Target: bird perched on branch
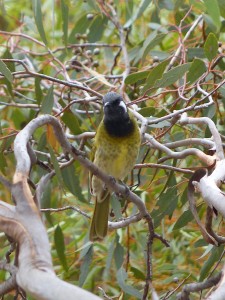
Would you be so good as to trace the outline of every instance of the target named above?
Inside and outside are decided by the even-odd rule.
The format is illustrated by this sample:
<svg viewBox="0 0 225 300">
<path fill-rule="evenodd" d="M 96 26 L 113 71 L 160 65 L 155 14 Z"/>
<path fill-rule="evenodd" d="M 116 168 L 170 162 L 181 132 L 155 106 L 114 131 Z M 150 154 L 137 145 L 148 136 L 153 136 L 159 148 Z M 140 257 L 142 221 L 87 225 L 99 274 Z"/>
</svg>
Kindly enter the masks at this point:
<svg viewBox="0 0 225 300">
<path fill-rule="evenodd" d="M 92 151 L 92 160 L 96 166 L 100 168 L 102 171 L 118 180 L 122 181 L 129 173 L 132 169 L 135 163 L 139 150 L 141 140 L 140 133 L 137 122 L 131 112 L 129 112 L 122 98 L 118 93 L 110 92 L 103 97 L 103 104 L 104 116 L 97 130 Z M 90 174 L 90 178 L 91 192 L 94 196 L 95 200 L 95 205 L 94 212 L 91 223 L 90 234 L 90 241 L 101 240 L 107 235 L 110 196 L 113 192 L 106 188 L 102 181 L 92 174 Z"/>
</svg>

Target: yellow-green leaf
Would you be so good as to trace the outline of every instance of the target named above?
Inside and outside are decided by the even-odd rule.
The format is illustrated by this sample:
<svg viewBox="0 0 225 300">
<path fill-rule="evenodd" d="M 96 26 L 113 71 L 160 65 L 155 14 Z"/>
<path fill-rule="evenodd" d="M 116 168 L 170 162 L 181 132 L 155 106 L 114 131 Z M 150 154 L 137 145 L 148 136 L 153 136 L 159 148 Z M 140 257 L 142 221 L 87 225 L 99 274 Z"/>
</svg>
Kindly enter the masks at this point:
<svg viewBox="0 0 225 300">
<path fill-rule="evenodd" d="M 64 236 L 60 226 L 58 225 L 54 233 L 54 237 L 55 247 L 60 261 L 64 269 L 67 271 L 68 269 L 65 253 L 65 249 Z"/>
<path fill-rule="evenodd" d="M 166 87 L 174 83 L 178 80 L 182 78 L 185 73 L 189 70 L 191 63 L 185 63 L 187 64 L 180 65 L 163 74 L 162 78 L 161 79 L 156 81 L 155 87 L 159 88 L 160 87 Z"/>
<path fill-rule="evenodd" d="M 13 76 L 9 69 L 6 65 L 1 59 L 0 62 L 0 71 L 7 80 L 12 83 L 13 79 Z"/>
<path fill-rule="evenodd" d="M 205 63 L 201 60 L 197 58 L 192 62 L 192 63 L 189 70 L 187 74 L 187 82 L 189 82 L 191 84 L 201 77 L 202 75 L 206 70 L 207 69 Z"/>
<path fill-rule="evenodd" d="M 204 0 L 205 5 L 208 13 L 217 29 L 218 32 L 221 26 L 220 13 L 219 5 L 217 0 Z"/>
<path fill-rule="evenodd" d="M 218 51 L 218 41 L 215 35 L 216 34 L 210 33 L 208 36 L 204 45 L 204 50 L 205 54 L 209 61 L 213 60 L 216 56 Z"/>
</svg>

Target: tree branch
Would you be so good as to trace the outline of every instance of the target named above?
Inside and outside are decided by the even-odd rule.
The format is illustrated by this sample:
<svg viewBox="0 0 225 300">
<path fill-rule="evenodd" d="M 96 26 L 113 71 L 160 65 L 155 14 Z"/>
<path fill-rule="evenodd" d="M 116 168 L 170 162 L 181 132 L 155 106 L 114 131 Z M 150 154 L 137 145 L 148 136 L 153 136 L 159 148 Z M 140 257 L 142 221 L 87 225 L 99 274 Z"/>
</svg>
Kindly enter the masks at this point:
<svg viewBox="0 0 225 300">
<path fill-rule="evenodd" d="M 182 292 L 177 295 L 177 300 L 187 300 L 191 299 L 189 297 L 190 293 L 202 291 L 202 290 L 210 288 L 214 286 L 220 281 L 222 274 L 222 272 L 221 272 L 216 275 L 205 280 L 205 281 L 197 283 L 193 283 L 187 284 L 183 287 Z M 215 299 L 215 300 L 219 300 L 219 298 L 212 298 L 212 300 Z M 220 298 L 221 300 L 223 299 L 221 298 Z"/>
</svg>

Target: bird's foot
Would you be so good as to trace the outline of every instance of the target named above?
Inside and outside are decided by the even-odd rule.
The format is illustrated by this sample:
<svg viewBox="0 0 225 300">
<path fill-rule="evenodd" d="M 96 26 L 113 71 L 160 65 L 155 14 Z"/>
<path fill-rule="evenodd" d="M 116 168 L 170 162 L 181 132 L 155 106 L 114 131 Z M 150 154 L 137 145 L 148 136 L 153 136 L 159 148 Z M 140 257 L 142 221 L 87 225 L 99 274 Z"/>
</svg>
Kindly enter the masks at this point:
<svg viewBox="0 0 225 300">
<path fill-rule="evenodd" d="M 129 188 L 124 182 L 120 181 L 118 182 L 124 187 L 125 191 L 125 193 L 116 193 L 117 197 L 126 199 L 129 198 L 130 190 Z"/>
</svg>

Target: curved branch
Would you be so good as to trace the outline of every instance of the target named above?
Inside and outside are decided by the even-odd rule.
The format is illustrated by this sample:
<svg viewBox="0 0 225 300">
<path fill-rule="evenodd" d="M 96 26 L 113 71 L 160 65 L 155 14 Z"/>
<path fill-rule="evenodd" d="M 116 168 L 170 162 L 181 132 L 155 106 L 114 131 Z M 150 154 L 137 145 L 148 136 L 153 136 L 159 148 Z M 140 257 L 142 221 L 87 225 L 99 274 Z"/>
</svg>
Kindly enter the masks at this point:
<svg viewBox="0 0 225 300">
<path fill-rule="evenodd" d="M 55 135 L 62 147 L 65 154 L 69 154 L 78 161 L 94 175 L 102 180 L 106 185 L 110 189 L 133 202 L 137 207 L 140 212 L 121 221 L 109 224 L 109 228 L 118 228 L 126 226 L 145 217 L 149 226 L 149 239 L 148 252 L 150 258 L 151 256 L 151 247 L 153 239 L 158 237 L 154 232 L 153 223 L 144 203 L 140 198 L 126 187 L 117 183 L 114 178 L 104 173 L 85 157 L 84 153 L 76 149 L 69 143 L 57 118 L 49 115 L 43 115 L 33 120 L 25 126 L 21 132 L 17 136 L 15 140 L 15 154 L 17 162 L 16 172 L 14 176 L 13 194 L 18 196 L 15 198 L 17 203 L 18 215 L 17 217 L 21 223 L 17 221 L 4 219 L 4 217 L 0 218 L 0 226 L 6 233 L 9 229 L 9 226 L 4 227 L 4 224 L 10 224 L 10 227 L 14 229 L 9 235 L 15 239 L 20 241 L 20 251 L 19 255 L 20 267 L 17 276 L 18 284 L 24 289 L 37 298 L 45 290 L 44 285 L 48 291 L 51 291 L 51 295 L 45 295 L 45 299 L 72 299 L 72 294 L 75 294 L 82 299 L 88 299 L 86 296 L 87 292 L 80 290 L 81 295 L 76 287 L 59 280 L 54 274 L 51 263 L 49 245 L 46 232 L 43 225 L 40 221 L 39 213 L 33 201 L 31 193 L 27 184 L 27 179 L 31 166 L 31 162 L 27 148 L 27 144 L 35 129 L 46 124 L 52 124 Z M 146 281 L 145 292 L 148 293 L 150 275 L 148 275 Z M 35 280 L 41 288 L 38 290 L 37 284 L 31 284 L 30 278 L 35 278 Z M 29 277 L 24 277 L 28 265 L 32 265 L 29 270 Z M 30 255 L 33 254 L 29 264 L 25 258 L 25 255 Z M 59 285 L 61 293 L 52 293 L 52 290 L 56 291 Z M 148 267 L 148 273 L 151 274 L 151 263 Z M 99 299 L 98 297 L 94 298 L 90 293 L 89 299 Z M 62 294 L 62 289 L 65 285 L 65 292 L 63 289 L 63 298 L 60 298 Z M 27 227 L 29 223 L 33 223 L 31 227 Z M 21 238 L 25 241 L 25 244 L 21 243 Z M 27 217 L 21 219 L 21 214 Z M 23 266 L 22 260 L 27 263 Z M 26 208 L 21 211 L 21 206 Z M 18 227 L 15 231 L 15 225 Z M 45 272 L 44 276 L 41 274 Z"/>
<path fill-rule="evenodd" d="M 191 148 L 183 150 L 179 152 L 174 152 L 164 145 L 163 145 L 154 139 L 151 135 L 146 133 L 145 136 L 146 140 L 147 140 L 149 145 L 154 148 L 162 151 L 166 153 L 169 156 L 164 157 L 159 160 L 160 163 L 170 158 L 175 158 L 179 159 L 184 158 L 189 155 L 194 155 L 196 156 L 207 165 L 210 166 L 214 163 L 215 159 L 211 156 L 206 154 L 200 150 L 195 148 Z"/>
<path fill-rule="evenodd" d="M 100 178 L 106 185 L 108 187 L 120 195 L 130 199 L 138 208 L 142 217 L 148 214 L 145 205 L 141 200 L 136 194 L 132 192 L 126 187 L 117 183 L 114 179 L 103 172 L 84 156 L 84 153 L 76 149 L 71 145 L 67 139 L 57 118 L 49 115 L 43 115 L 33 120 L 25 126 L 23 130 L 18 134 L 15 140 L 15 154 L 17 161 L 16 173 L 14 177 L 14 182 L 16 182 L 20 179 L 21 175 L 27 177 L 29 173 L 30 169 L 30 158 L 28 154 L 26 146 L 28 142 L 30 137 L 37 128 L 46 124 L 50 124 L 54 127 L 54 132 L 65 153 L 69 153 L 94 175 Z M 130 218 L 125 224 L 127 225 L 127 222 L 134 222 L 135 217 Z M 120 224 L 124 223 L 124 220 Z"/>
<path fill-rule="evenodd" d="M 177 300 L 187 300 L 191 299 L 189 297 L 190 293 L 197 292 L 204 290 L 204 289 L 208 289 L 214 286 L 220 281 L 222 274 L 222 272 L 221 272 L 216 275 L 207 279 L 204 281 L 203 282 L 186 284 L 183 288 L 182 292 L 177 295 Z M 222 300 L 222 298 L 212 298 L 212 300 L 214 299 L 218 300 L 220 299 Z"/>
<path fill-rule="evenodd" d="M 179 147 L 184 147 L 189 146 L 194 144 L 197 145 L 202 146 L 207 149 L 211 149 L 215 148 L 215 143 L 211 140 L 207 138 L 189 138 L 184 140 L 180 140 L 173 142 L 166 143 L 163 145 L 171 149 L 173 149 Z M 225 145 L 224 146 L 225 148 Z"/>
<path fill-rule="evenodd" d="M 156 164 L 152 163 L 145 163 L 143 164 L 136 164 L 134 167 L 134 169 L 151 168 L 156 168 L 161 169 L 172 170 L 178 172 L 190 174 L 192 174 L 195 172 L 193 171 L 188 169 L 184 169 L 171 166 L 165 165 Z"/>
<path fill-rule="evenodd" d="M 221 300 L 225 299 L 225 264 L 221 273 L 221 276 L 219 284 L 217 288 L 206 300 Z"/>
<path fill-rule="evenodd" d="M 3 295 L 13 290 L 17 287 L 16 277 L 17 269 L 18 271 L 17 267 L 14 266 L 9 264 L 5 261 L 1 261 L 0 264 L 0 269 L 3 270 L 8 271 L 11 275 L 11 277 L 9 278 L 4 282 L 0 284 L 0 295 Z"/>
<path fill-rule="evenodd" d="M 180 122 L 181 125 L 186 124 L 207 124 L 212 134 L 214 142 L 215 142 L 217 158 L 221 160 L 224 159 L 224 154 L 223 150 L 221 137 L 216 127 L 214 122 L 209 118 L 208 117 L 204 117 L 196 118 L 188 117 L 186 113 L 184 113 L 181 115 Z"/>
</svg>

